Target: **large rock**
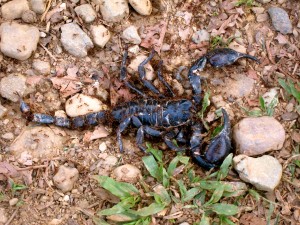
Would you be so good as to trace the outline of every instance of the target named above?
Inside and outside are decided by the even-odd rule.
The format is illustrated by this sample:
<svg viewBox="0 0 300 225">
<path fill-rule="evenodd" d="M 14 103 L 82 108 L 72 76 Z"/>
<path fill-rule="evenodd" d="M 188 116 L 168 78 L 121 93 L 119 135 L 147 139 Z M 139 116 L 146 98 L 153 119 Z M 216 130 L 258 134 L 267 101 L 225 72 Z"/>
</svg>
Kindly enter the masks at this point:
<svg viewBox="0 0 300 225">
<path fill-rule="evenodd" d="M 235 142 L 237 151 L 240 154 L 244 154 L 249 156 L 258 155 L 262 154 L 269 151 L 282 149 L 285 138 L 285 132 L 283 126 L 275 119 L 272 117 L 263 116 L 265 117 L 259 117 L 255 118 L 253 117 L 243 119 L 234 126 L 233 131 L 233 138 Z"/>
<path fill-rule="evenodd" d="M 130 5 L 140 14 L 143 15 L 150 15 L 152 11 L 152 5 L 150 0 L 129 0 Z"/>
<path fill-rule="evenodd" d="M 73 117 L 84 115 L 91 113 L 102 111 L 107 109 L 107 106 L 100 101 L 99 99 L 89 96 L 82 94 L 77 94 L 67 100 L 65 107 L 66 112 L 68 116 Z"/>
<path fill-rule="evenodd" d="M 233 165 L 235 169 L 239 174 L 240 177 L 243 181 L 248 182 L 255 186 L 257 189 L 267 191 L 273 191 L 275 187 L 279 184 L 282 174 L 282 167 L 278 160 L 271 156 L 267 155 L 261 156 L 263 157 L 255 158 L 249 157 L 245 155 L 239 155 L 233 158 Z"/>
<path fill-rule="evenodd" d="M 23 95 L 26 89 L 26 77 L 25 77 L 22 75 L 15 75 L 11 74 L 6 77 L 2 78 L 2 79 L 0 82 L 0 92 L 2 97 L 10 100 L 14 102 L 15 102 L 19 101 L 19 97 Z"/>
<path fill-rule="evenodd" d="M 291 22 L 287 13 L 284 9 L 276 7 L 272 7 L 268 9 L 268 12 L 271 18 L 272 22 L 273 25 L 276 30 L 283 34 L 287 34 L 292 33 L 292 26 Z"/>
<path fill-rule="evenodd" d="M 108 22 L 119 22 L 123 20 L 129 13 L 129 9 L 127 0 L 101 0 L 100 6 L 100 10 L 104 20 Z"/>
<path fill-rule="evenodd" d="M 4 22 L 0 27 L 0 33 L 1 39 L 0 48 L 2 53 L 7 56 L 20 60 L 24 60 L 28 59 L 35 50 L 36 50 L 40 35 L 39 30 L 35 27 L 27 25 L 23 25 L 13 22 Z"/>
<path fill-rule="evenodd" d="M 50 158 L 57 154 L 59 149 L 60 151 L 64 145 L 64 137 L 59 133 L 62 131 L 54 127 L 37 126 L 35 127 L 26 127 L 10 146 L 10 151 L 18 158 L 25 155 L 24 152 L 28 155 L 38 159 Z"/>
<path fill-rule="evenodd" d="M 13 0 L 3 4 L 3 6 L 1 8 L 2 17 L 5 19 L 10 20 L 21 18 L 24 11 L 29 10 L 29 5 L 27 1 L 28 0 Z"/>
<path fill-rule="evenodd" d="M 83 57 L 87 56 L 87 53 L 89 49 L 94 47 L 92 42 L 88 35 L 76 24 L 74 23 L 69 23 L 62 26 L 61 27 L 61 32 L 62 30 L 61 37 L 61 42 L 66 51 L 70 53 L 72 55 L 78 57 Z"/>
</svg>

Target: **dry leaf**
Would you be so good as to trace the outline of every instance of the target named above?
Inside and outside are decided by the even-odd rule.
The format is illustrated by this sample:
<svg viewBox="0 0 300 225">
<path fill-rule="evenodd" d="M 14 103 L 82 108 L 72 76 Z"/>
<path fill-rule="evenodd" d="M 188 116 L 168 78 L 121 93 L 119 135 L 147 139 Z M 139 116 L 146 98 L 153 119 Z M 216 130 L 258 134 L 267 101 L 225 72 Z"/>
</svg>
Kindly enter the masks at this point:
<svg viewBox="0 0 300 225">
<path fill-rule="evenodd" d="M 18 177 L 20 175 L 19 172 L 18 172 L 16 167 L 12 165 L 7 162 L 0 162 L 0 174 L 0 180 L 3 180 L 3 176 L 1 176 L 2 175 L 7 178 L 8 176 L 9 178 Z"/>
</svg>

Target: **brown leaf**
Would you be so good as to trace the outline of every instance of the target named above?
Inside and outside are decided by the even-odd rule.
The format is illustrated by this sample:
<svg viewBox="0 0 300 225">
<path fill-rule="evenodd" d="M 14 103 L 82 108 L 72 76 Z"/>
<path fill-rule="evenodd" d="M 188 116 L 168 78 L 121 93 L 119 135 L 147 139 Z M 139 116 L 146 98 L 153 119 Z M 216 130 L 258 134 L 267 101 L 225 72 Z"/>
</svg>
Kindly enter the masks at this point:
<svg viewBox="0 0 300 225">
<path fill-rule="evenodd" d="M 20 176 L 19 172 L 17 171 L 16 167 L 11 164 L 10 164 L 7 162 L 0 162 L 0 175 L 4 175 L 5 177 L 9 177 L 11 178 Z"/>
<path fill-rule="evenodd" d="M 28 78 L 27 76 L 26 83 L 33 86 L 39 83 L 42 78 L 43 80 L 43 76 L 29 76 Z"/>
<path fill-rule="evenodd" d="M 77 78 L 77 73 L 79 69 L 77 68 L 79 67 L 74 66 L 72 67 L 71 67 L 67 69 L 67 75 L 70 77 Z"/>
<path fill-rule="evenodd" d="M 83 139 L 85 143 L 87 143 L 93 140 L 103 138 L 108 136 L 109 134 L 109 133 L 105 128 L 104 126 L 100 125 L 98 126 L 97 126 L 93 132 L 87 131 L 89 132 L 86 132 Z"/>
<path fill-rule="evenodd" d="M 149 26 L 145 28 L 144 35 L 145 36 L 140 45 L 143 47 L 148 48 L 154 48 L 155 52 L 156 51 L 159 55 L 163 44 L 163 40 L 166 32 L 168 21 L 161 21 L 161 23 L 153 26 Z M 159 36 L 157 39 L 157 35 Z"/>
<path fill-rule="evenodd" d="M 279 44 L 283 45 L 289 43 L 289 42 L 285 36 L 279 33 L 278 34 L 274 39 L 276 39 L 279 43 Z"/>
<path fill-rule="evenodd" d="M 246 72 L 248 73 L 248 77 L 256 80 L 260 80 L 259 79 L 255 70 L 251 69 L 250 69 Z"/>
<path fill-rule="evenodd" d="M 80 91 L 82 87 L 82 84 L 78 79 L 71 76 L 65 76 L 60 78 L 58 77 L 54 77 L 50 79 L 52 81 L 54 88 L 59 89 L 62 96 L 63 97 L 67 97 L 72 95 Z"/>
</svg>

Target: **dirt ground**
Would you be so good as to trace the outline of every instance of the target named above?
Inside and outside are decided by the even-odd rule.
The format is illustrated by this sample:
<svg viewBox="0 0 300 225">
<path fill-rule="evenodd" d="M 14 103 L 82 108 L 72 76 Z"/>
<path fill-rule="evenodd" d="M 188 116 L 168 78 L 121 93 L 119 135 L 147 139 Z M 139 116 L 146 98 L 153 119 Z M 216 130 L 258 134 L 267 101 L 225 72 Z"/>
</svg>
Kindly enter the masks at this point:
<svg viewBox="0 0 300 225">
<path fill-rule="evenodd" d="M 60 44 L 60 26 L 66 22 L 51 24 L 50 35 L 40 41 L 46 48 L 39 46 L 32 57 L 24 61 L 18 61 L 2 55 L 0 61 L 1 66 L 0 79 L 10 74 L 17 73 L 25 75 L 29 89 L 28 94 L 24 96 L 25 101 L 31 105 L 33 111 L 51 114 L 58 110 L 64 110 L 64 104 L 67 99 L 53 84 L 49 78 L 55 77 L 60 73 L 65 75 L 67 67 L 76 70 L 76 82 L 80 83 L 80 93 L 99 96 L 93 86 L 93 76 L 101 77 L 105 90 L 111 95 L 106 99 L 100 99 L 110 106 L 122 101 L 122 91 L 129 99 L 134 99 L 118 81 L 120 66 L 125 44 L 121 36 L 124 29 L 131 24 L 139 29 L 142 40 L 146 39 L 142 32 L 160 23 L 161 30 L 153 36 L 165 35 L 159 47 L 162 53 L 154 58 L 152 65 L 156 68 L 160 58 L 164 61 L 163 73 L 169 81 L 175 78 L 179 66 L 189 66 L 213 47 L 223 47 L 234 42 L 249 54 L 254 55 L 261 60 L 261 65 L 244 59 L 224 69 L 215 69 L 208 65 L 203 72 L 205 78 L 202 87 L 204 91 L 210 91 L 211 96 L 221 95 L 229 106 L 232 126 L 247 115 L 242 108 L 254 109 L 259 107 L 259 97 L 273 88 L 279 88 L 279 101 L 273 116 L 285 127 L 286 139 L 284 146 L 281 150 L 268 153 L 278 159 L 284 167 L 282 181 L 273 193 L 259 192 L 266 198 L 277 203 L 271 218 L 271 224 L 275 224 L 276 215 L 281 215 L 277 224 L 300 224 L 299 167 L 293 173 L 290 164 L 295 158 L 291 158 L 299 146 L 299 113 L 295 120 L 285 120 L 281 118 L 286 111 L 287 104 L 292 103 L 296 108 L 297 104 L 296 99 L 288 98 L 278 82 L 278 78 L 288 78 L 295 82 L 299 82 L 300 70 L 300 41 L 300 28 L 296 26 L 299 22 L 300 2 L 296 0 L 274 1 L 264 4 L 256 2 L 257 6 L 236 5 L 234 1 L 192 0 L 187 1 L 165 0 L 152 1 L 154 9 L 150 17 L 140 16 L 130 7 L 130 15 L 122 22 L 113 24 L 103 21 L 100 14 L 93 24 L 105 24 L 113 35 L 104 48 L 93 48 L 85 58 L 75 58 L 64 51 L 58 54 L 56 50 Z M 11 139 L 0 138 L 0 161 L 22 168 L 22 177 L 13 181 L 19 184 L 26 184 L 27 189 L 12 191 L 12 183 L 5 179 L 0 179 L 0 208 L 4 208 L 9 220 L 6 224 L 94 224 L 92 217 L 98 211 L 113 205 L 100 199 L 99 185 L 89 176 L 97 174 L 109 175 L 112 168 L 103 163 L 111 155 L 118 157 L 118 165 L 129 163 L 145 171 L 141 159 L 143 153 L 134 145 L 136 132 L 127 132 L 124 137 L 126 151 L 121 154 L 116 143 L 115 127 L 106 127 L 111 133 L 107 137 L 88 140 L 94 129 L 82 130 L 61 129 L 57 135 L 62 135 L 64 140 L 64 149 L 54 149 L 47 158 L 34 160 L 33 165 L 27 167 L 19 163 L 9 149 L 13 142 L 26 126 L 38 126 L 31 123 L 27 124 L 19 109 L 19 104 L 0 97 L 1 104 L 9 110 L 0 121 L 0 137 L 10 132 L 15 137 Z M 238 224 L 266 224 L 269 208 L 264 201 L 254 201 L 251 196 L 247 195 L 240 200 L 240 213 L 231 220 Z M 258 22 L 252 7 L 262 7 L 267 9 L 271 6 L 279 6 L 287 11 L 294 28 L 293 34 L 283 35 L 276 31 L 272 25 L 270 18 L 263 22 Z M 78 168 L 79 178 L 71 192 L 63 193 L 53 185 L 52 179 L 61 164 Z M 244 74 L 254 80 L 253 88 L 247 96 L 231 97 L 226 91 L 228 87 L 227 79 L 236 77 L 240 74 Z M 31 75 L 32 63 L 35 58 L 51 62 L 51 74 L 45 77 Z M 200 220 L 201 215 L 194 215 L 190 210 L 184 210 L 183 216 L 172 221 L 157 218 L 158 224 L 178 224 L 185 222 L 192 224 Z M 201 29 L 207 30 L 211 35 L 210 42 L 195 44 L 192 40 L 192 34 Z M 88 31 L 88 26 L 75 15 L 73 10 L 67 7 L 68 16 L 82 26 L 83 30 Z M 228 177 L 228 181 L 240 181 L 238 175 L 232 170 Z M 41 30 L 46 30 L 46 23 L 39 20 L 33 24 Z M 179 98 L 191 98 L 191 92 L 187 87 Z M 151 49 L 141 47 L 140 52 L 148 55 Z M 213 113 L 216 109 L 212 103 L 206 115 Z M 99 145 L 104 142 L 107 147 L 103 152 L 99 151 Z M 196 174 L 203 175 L 204 171 L 195 165 Z M 19 202 L 15 205 L 10 205 L 9 201 L 16 197 Z M 160 142 L 153 145 L 162 149 L 167 148 Z M 166 151 L 167 158 L 173 158 L 175 153 Z M 257 31 L 261 31 L 263 42 L 256 36 Z M 53 0 L 51 9 L 61 3 Z M 129 61 L 135 56 L 130 52 Z M 163 26 L 167 29 L 163 35 Z M 185 69 L 182 76 L 186 75 Z M 221 39 L 212 38 L 217 36 Z"/>
</svg>

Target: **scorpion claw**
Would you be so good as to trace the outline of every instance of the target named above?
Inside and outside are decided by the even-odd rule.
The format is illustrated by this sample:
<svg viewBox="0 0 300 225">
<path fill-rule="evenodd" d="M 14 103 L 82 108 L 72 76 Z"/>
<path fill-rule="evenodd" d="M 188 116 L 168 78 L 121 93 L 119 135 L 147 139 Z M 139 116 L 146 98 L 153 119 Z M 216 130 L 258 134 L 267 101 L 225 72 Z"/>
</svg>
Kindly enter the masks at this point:
<svg viewBox="0 0 300 225">
<path fill-rule="evenodd" d="M 206 169 L 210 169 L 214 167 L 219 166 L 231 151 L 230 130 L 230 123 L 229 118 L 227 113 L 223 108 L 222 111 L 224 120 L 224 124 L 223 128 L 217 136 L 216 135 L 208 146 L 206 151 L 203 156 L 199 155 L 198 151 L 192 153 L 194 158 L 200 166 Z"/>
</svg>

